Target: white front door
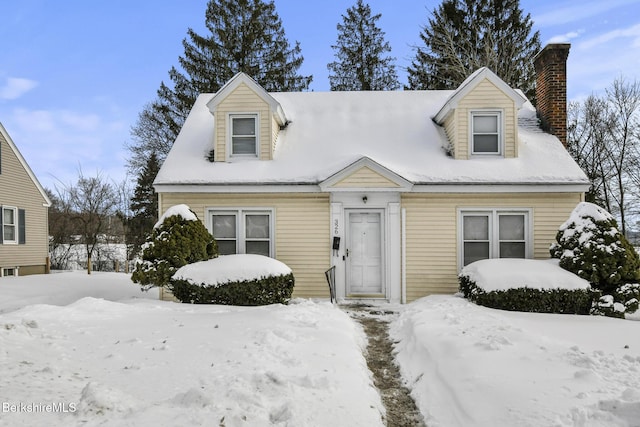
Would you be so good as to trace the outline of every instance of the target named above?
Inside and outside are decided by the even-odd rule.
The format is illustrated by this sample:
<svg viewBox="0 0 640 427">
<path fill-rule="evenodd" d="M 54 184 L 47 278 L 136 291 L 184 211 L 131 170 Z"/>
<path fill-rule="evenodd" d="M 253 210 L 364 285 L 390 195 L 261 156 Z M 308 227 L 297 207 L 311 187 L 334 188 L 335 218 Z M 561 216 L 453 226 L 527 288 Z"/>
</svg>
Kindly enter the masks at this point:
<svg viewBox="0 0 640 427">
<path fill-rule="evenodd" d="M 347 296 L 369 295 L 374 296 L 384 296 L 383 276 L 383 218 L 382 211 L 347 211 L 346 274 Z"/>
</svg>

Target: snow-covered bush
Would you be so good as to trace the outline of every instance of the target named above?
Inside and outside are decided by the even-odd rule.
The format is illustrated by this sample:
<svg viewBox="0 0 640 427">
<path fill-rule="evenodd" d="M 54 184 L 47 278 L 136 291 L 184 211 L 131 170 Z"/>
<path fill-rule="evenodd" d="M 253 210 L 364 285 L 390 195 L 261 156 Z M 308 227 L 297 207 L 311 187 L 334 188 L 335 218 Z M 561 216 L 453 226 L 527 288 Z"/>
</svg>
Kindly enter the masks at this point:
<svg viewBox="0 0 640 427">
<path fill-rule="evenodd" d="M 618 230 L 616 221 L 606 210 L 592 203 L 583 202 L 578 204 L 566 222 L 561 225 L 556 236 L 556 242 L 551 245 L 550 252 L 552 257 L 560 259 L 560 266 L 589 281 L 593 287 L 600 290 L 605 294 L 612 295 L 621 284 L 636 282 L 640 279 L 640 259 L 637 253 L 626 238 Z"/>
<path fill-rule="evenodd" d="M 464 297 L 479 305 L 502 310 L 529 312 L 575 314 L 589 314 L 593 304 L 600 298 L 600 292 L 591 288 L 588 282 L 559 267 L 556 261 L 548 261 L 525 259 L 487 259 L 474 262 L 464 267 L 459 276 L 459 288 Z"/>
<path fill-rule="evenodd" d="M 591 313 L 597 315 L 602 315 L 610 317 L 624 318 L 626 314 L 631 314 L 636 312 L 639 308 L 640 294 L 640 284 L 634 283 L 636 284 L 625 284 L 621 286 L 611 295 L 603 295 L 594 306 Z"/>
<path fill-rule="evenodd" d="M 185 205 L 177 205 L 168 209 L 157 223 L 143 245 L 141 259 L 137 263 L 131 279 L 146 289 L 155 286 L 166 286 L 174 273 L 182 266 L 204 260 L 214 258 L 218 255 L 216 241 L 193 212 Z"/>
<path fill-rule="evenodd" d="M 630 285 L 640 279 L 640 257 L 625 236 L 618 230 L 616 221 L 606 210 L 592 203 L 583 202 L 578 204 L 566 222 L 560 227 L 556 237 L 556 242 L 551 245 L 550 250 L 551 256 L 560 260 L 560 266 L 588 280 L 593 288 L 601 291 L 603 295 L 594 305 L 592 313 L 614 317 L 624 317 L 624 313 L 633 313 L 638 309 L 638 285 Z"/>
<path fill-rule="evenodd" d="M 595 315 L 601 315 L 609 317 L 624 318 L 626 309 L 625 305 L 621 303 L 615 301 L 613 295 L 603 295 L 598 301 L 594 303 L 591 313 Z"/>
<path fill-rule="evenodd" d="M 175 272 L 170 282 L 169 289 L 178 300 L 185 303 L 251 306 L 274 304 L 286 304 L 290 300 L 294 285 L 294 279 L 291 269 L 281 262 L 272 258 L 260 255 L 241 254 L 221 256 L 217 258 L 184 266 Z"/>
</svg>

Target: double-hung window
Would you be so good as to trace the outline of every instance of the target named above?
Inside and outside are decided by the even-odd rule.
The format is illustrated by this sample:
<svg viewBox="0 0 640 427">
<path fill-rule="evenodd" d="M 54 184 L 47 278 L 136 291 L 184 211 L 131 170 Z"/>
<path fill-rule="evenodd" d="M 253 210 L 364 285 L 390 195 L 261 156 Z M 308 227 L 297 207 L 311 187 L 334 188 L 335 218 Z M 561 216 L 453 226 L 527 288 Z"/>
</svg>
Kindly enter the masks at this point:
<svg viewBox="0 0 640 427">
<path fill-rule="evenodd" d="M 7 207 L 5 206 L 1 208 L 2 214 L 2 243 L 18 243 L 18 212 L 17 208 L 13 207 Z"/>
<path fill-rule="evenodd" d="M 232 157 L 257 157 L 259 152 L 258 129 L 258 114 L 234 114 L 229 116 L 230 124 L 230 152 Z"/>
<path fill-rule="evenodd" d="M 501 111 L 473 111 L 471 114 L 471 154 L 478 155 L 502 155 L 502 134 Z"/>
<path fill-rule="evenodd" d="M 273 257 L 273 214 L 271 210 L 265 209 L 244 209 L 222 210 L 211 209 L 210 214 L 210 229 L 218 245 L 220 255 L 237 254 L 258 254 Z"/>
<path fill-rule="evenodd" d="M 530 258 L 531 249 L 530 224 L 529 226 L 530 214 L 529 210 L 495 210 L 460 211 L 460 233 L 461 265 L 465 266 L 477 260 L 492 258 Z"/>
</svg>

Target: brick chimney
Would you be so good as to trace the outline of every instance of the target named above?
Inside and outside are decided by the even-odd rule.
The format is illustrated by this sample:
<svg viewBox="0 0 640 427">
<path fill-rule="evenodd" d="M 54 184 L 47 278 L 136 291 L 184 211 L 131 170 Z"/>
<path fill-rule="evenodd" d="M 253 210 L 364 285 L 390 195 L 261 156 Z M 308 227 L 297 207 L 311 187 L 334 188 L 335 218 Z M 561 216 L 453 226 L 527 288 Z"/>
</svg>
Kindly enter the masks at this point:
<svg viewBox="0 0 640 427">
<path fill-rule="evenodd" d="M 567 124 L 566 63 L 570 47 L 570 43 L 556 43 L 547 45 L 533 58 L 536 74 L 536 92 L 537 114 L 541 121 L 543 129 L 559 138 L 563 145 L 567 146 L 567 134 L 566 130 Z"/>
</svg>

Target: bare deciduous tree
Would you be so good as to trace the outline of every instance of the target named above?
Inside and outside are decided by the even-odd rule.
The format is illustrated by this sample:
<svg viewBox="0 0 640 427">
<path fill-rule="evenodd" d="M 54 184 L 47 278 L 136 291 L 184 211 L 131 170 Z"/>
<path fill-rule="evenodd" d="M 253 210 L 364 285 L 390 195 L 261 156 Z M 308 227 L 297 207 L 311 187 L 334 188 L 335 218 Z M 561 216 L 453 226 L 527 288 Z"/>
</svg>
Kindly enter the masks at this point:
<svg viewBox="0 0 640 427">
<path fill-rule="evenodd" d="M 110 220 L 114 217 L 118 203 L 118 199 L 113 186 L 99 172 L 93 177 L 86 177 L 80 169 L 77 183 L 73 185 L 68 185 L 65 189 L 68 195 L 69 210 L 73 222 L 82 239 L 87 255 L 87 273 L 91 274 L 92 267 L 91 262 L 94 251 L 106 234 Z"/>
<path fill-rule="evenodd" d="M 568 139 L 569 151 L 588 176 L 592 183 L 592 188 L 587 196 L 589 200 L 599 204 L 618 216 L 622 233 L 626 234 L 628 226 L 634 222 L 632 218 L 640 214 L 638 207 L 640 196 L 640 82 L 630 82 L 622 78 L 617 78 L 603 96 L 591 95 L 582 103 L 570 103 L 568 115 Z"/>
</svg>

